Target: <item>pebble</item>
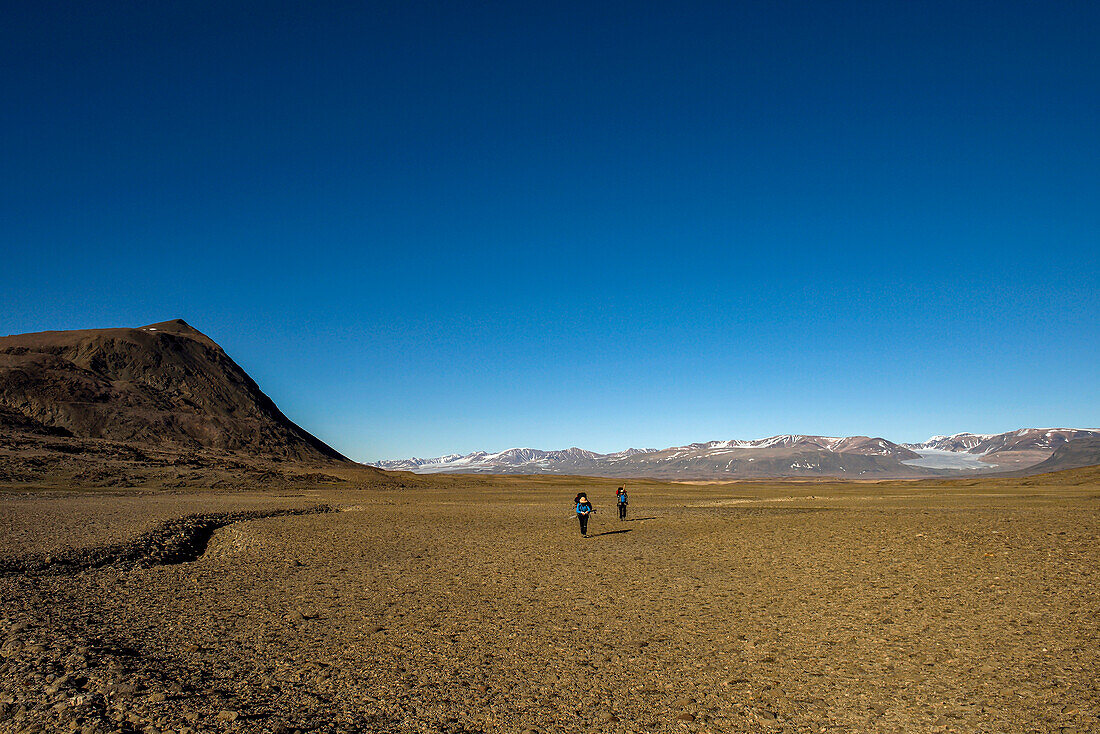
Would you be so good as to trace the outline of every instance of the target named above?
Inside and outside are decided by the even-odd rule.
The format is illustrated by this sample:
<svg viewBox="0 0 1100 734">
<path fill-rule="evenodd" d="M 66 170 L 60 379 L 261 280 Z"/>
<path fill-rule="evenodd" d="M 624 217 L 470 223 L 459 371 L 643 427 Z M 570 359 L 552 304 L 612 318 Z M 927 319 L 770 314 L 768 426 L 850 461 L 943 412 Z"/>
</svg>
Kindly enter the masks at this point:
<svg viewBox="0 0 1100 734">
<path fill-rule="evenodd" d="M 216 717 L 216 721 L 223 723 L 231 723 L 236 722 L 239 716 L 239 712 L 232 710 L 222 709 L 224 710 L 219 711 Z"/>
<path fill-rule="evenodd" d="M 760 710 L 756 712 L 757 719 L 762 723 L 766 725 L 774 725 L 777 721 L 777 715 L 773 712 L 769 710 Z"/>
</svg>

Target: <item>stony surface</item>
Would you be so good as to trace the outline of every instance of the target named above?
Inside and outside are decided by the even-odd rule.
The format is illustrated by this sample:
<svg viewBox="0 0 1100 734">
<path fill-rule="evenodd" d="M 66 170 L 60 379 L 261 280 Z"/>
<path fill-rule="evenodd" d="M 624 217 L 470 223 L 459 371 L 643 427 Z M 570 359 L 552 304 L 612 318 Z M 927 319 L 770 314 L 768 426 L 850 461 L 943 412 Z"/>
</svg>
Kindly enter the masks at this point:
<svg viewBox="0 0 1100 734">
<path fill-rule="evenodd" d="M 0 544 L 0 568 L 19 560 L 24 561 L 45 556 L 62 557 L 74 551 L 89 551 L 126 543 L 175 519 L 202 514 L 224 514 L 238 512 L 269 512 L 277 510 L 308 508 L 323 503 L 310 492 L 287 492 L 224 494 L 210 492 L 181 494 L 129 491 L 80 495 L 32 492 L 0 494 L 0 537 L 6 541 Z"/>
<path fill-rule="evenodd" d="M 248 520 L 218 528 L 196 562 L 128 569 L 105 567 L 63 576 L 10 575 L 0 579 L 0 732 L 939 732 L 1100 732 L 1100 590 L 1100 485 L 949 488 L 861 485 L 678 486 L 651 484 L 631 488 L 631 518 L 620 524 L 612 511 L 613 486 L 559 482 L 439 483 L 417 491 L 323 492 L 285 504 L 324 501 L 342 512 Z M 8 522 L 0 528 L 5 549 L 21 542 L 14 534 L 36 523 L 60 522 L 54 498 L 0 497 Z M 119 513 L 99 515 L 103 538 L 135 537 L 150 528 L 137 498 Z M 583 540 L 570 516 L 569 500 L 582 485 L 600 510 Z M 259 497 L 210 495 L 218 506 L 264 502 Z M 168 511 L 152 496 L 146 498 L 161 522 Z M 73 498 L 90 523 L 94 512 Z"/>
<path fill-rule="evenodd" d="M 219 513 L 209 512 L 170 519 L 132 539 L 105 546 L 67 548 L 50 553 L 26 555 L 8 559 L 0 558 L 0 576 L 22 575 L 30 577 L 54 575 L 71 575 L 82 572 L 109 567 L 115 570 L 128 570 L 196 561 L 206 552 L 210 538 L 217 529 L 238 523 L 273 517 L 297 516 L 330 512 L 331 508 L 325 505 L 315 505 L 302 508 L 287 508 Z"/>
</svg>

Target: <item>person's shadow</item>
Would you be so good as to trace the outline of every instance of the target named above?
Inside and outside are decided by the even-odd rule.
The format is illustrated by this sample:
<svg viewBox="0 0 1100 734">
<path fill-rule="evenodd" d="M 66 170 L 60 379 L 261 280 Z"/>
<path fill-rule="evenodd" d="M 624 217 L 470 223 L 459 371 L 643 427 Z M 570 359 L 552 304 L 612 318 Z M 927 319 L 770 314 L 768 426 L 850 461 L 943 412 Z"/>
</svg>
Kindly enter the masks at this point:
<svg viewBox="0 0 1100 734">
<path fill-rule="evenodd" d="M 629 522 L 640 521 L 645 520 L 656 519 L 656 516 L 645 516 L 647 517 L 625 518 L 624 521 Z"/>
<path fill-rule="evenodd" d="M 598 537 L 606 535 L 614 534 L 627 533 L 632 531 L 632 527 L 627 529 L 616 530 L 590 534 L 589 537 Z"/>
</svg>

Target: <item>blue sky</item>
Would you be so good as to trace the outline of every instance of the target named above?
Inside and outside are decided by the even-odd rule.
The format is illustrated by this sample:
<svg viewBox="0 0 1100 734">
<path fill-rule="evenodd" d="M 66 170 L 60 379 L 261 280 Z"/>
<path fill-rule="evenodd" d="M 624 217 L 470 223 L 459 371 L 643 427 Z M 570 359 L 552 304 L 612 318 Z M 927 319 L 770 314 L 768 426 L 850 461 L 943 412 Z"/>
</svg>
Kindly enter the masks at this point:
<svg viewBox="0 0 1100 734">
<path fill-rule="evenodd" d="M 914 441 L 938 432 L 1100 425 L 1100 4 L 1086 2 L 429 3 L 28 3 L 8 10 L 0 35 L 0 135 L 0 333 L 145 324 L 181 316 L 219 342 L 292 418 L 350 456 L 364 460 L 520 447 L 613 449 L 782 433 L 869 434 Z"/>
</svg>

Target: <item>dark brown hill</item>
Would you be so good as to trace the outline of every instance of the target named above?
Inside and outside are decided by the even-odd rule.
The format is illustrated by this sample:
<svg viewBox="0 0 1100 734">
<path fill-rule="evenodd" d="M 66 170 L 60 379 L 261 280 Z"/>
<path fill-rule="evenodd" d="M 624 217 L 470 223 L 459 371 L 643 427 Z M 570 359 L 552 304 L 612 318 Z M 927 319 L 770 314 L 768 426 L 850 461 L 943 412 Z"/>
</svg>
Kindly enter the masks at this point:
<svg viewBox="0 0 1100 734">
<path fill-rule="evenodd" d="M 240 452 L 297 461 L 328 460 L 347 461 L 342 455 L 289 420 L 246 373 L 215 342 L 180 319 L 142 327 L 33 333 L 0 338 L 0 429 L 100 439 L 143 445 Z"/>
</svg>

